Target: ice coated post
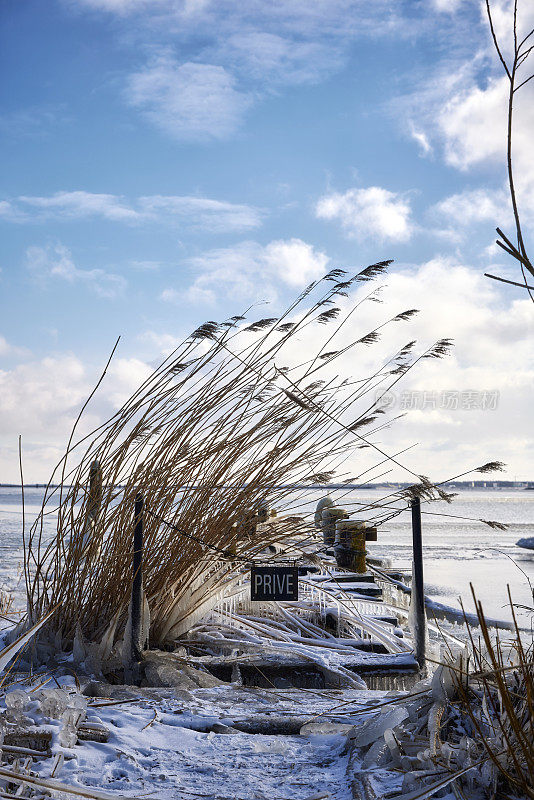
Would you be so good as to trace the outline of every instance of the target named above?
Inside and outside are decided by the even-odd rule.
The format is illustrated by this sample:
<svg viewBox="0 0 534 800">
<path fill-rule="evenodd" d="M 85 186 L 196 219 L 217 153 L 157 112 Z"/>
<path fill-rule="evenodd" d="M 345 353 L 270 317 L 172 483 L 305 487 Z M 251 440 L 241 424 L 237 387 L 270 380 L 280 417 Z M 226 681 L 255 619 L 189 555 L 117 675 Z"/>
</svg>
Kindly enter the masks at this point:
<svg viewBox="0 0 534 800">
<path fill-rule="evenodd" d="M 255 507 L 255 509 L 258 523 L 264 523 L 268 521 L 270 512 L 269 506 L 266 501 L 259 501 Z"/>
<path fill-rule="evenodd" d="M 366 572 L 366 550 L 365 546 L 366 538 L 366 526 L 364 522 L 356 520 L 338 520 L 335 526 L 335 540 L 334 551 L 337 565 L 342 568 L 346 568 L 351 570 L 356 573 L 363 574 Z"/>
<path fill-rule="evenodd" d="M 315 527 L 321 529 L 322 527 L 322 511 L 329 507 L 333 507 L 334 503 L 332 499 L 328 496 L 327 496 L 319 500 L 317 504 L 316 509 L 314 516 L 314 521 Z"/>
<path fill-rule="evenodd" d="M 348 513 L 344 509 L 335 507 L 328 507 L 322 510 L 322 522 L 323 538 L 324 544 L 328 547 L 334 545 L 335 539 L 335 528 L 337 520 L 347 519 Z"/>
<path fill-rule="evenodd" d="M 143 577 L 142 573 L 143 563 L 143 519 L 144 501 L 142 492 L 137 492 L 135 499 L 133 548 L 132 579 L 132 585 L 130 607 L 130 619 L 131 625 L 129 647 L 130 652 L 124 654 L 125 680 L 133 682 L 139 679 L 139 663 L 141 659 L 141 651 L 143 644 L 141 640 L 142 610 Z"/>
</svg>

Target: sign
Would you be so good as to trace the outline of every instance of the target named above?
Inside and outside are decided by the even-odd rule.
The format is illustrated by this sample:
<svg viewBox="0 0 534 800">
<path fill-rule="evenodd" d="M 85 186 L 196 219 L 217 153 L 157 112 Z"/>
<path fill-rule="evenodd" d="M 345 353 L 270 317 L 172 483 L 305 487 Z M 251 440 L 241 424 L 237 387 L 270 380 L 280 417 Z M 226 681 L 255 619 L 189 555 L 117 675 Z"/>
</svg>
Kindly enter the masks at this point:
<svg viewBox="0 0 534 800">
<path fill-rule="evenodd" d="M 291 601 L 298 600 L 298 567 L 288 566 L 260 566 L 251 568 L 251 601 Z"/>
</svg>

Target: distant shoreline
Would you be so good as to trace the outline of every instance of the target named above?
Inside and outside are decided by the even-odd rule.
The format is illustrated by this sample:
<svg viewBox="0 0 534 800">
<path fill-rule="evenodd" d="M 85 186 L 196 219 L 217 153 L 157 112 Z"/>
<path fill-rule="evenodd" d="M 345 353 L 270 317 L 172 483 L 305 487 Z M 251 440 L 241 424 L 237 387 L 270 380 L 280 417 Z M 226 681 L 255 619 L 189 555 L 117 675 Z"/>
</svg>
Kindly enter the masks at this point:
<svg viewBox="0 0 534 800">
<path fill-rule="evenodd" d="M 313 484 L 299 484 L 279 485 L 273 488 L 284 488 L 296 490 L 302 490 L 306 489 L 327 491 L 334 490 L 403 489 L 414 484 L 406 482 L 385 482 L 381 483 L 351 484 L 347 483 Z M 475 489 L 484 489 L 488 490 L 503 489 L 534 490 L 534 481 L 454 481 L 439 484 L 444 488 L 464 490 Z M 23 488 L 28 489 L 40 488 L 44 489 L 48 488 L 52 489 L 59 488 L 61 484 L 33 483 L 25 483 Z M 22 484 L 0 483 L 0 488 L 9 488 L 22 489 Z M 237 487 L 231 486 L 217 486 L 211 488 L 226 489 L 232 489 Z M 179 487 L 180 488 L 201 488 L 195 486 Z M 124 488 L 124 485 L 116 485 L 117 489 Z M 70 488 L 69 484 L 65 484 L 64 488 Z"/>
</svg>

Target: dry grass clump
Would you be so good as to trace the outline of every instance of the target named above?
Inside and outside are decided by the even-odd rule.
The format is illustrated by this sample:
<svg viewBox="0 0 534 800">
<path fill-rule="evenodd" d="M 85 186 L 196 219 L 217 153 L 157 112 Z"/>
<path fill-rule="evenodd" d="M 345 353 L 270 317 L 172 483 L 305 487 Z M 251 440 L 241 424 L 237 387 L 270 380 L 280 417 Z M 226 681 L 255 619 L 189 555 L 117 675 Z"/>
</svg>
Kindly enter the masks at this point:
<svg viewBox="0 0 534 800">
<path fill-rule="evenodd" d="M 476 642 L 470 628 L 471 648 L 473 663 L 470 674 L 464 675 L 455 671 L 455 682 L 462 710 L 472 723 L 473 737 L 477 742 L 481 758 L 485 755 L 485 771 L 491 778 L 491 789 L 505 797 L 511 795 L 534 799 L 534 638 L 532 632 L 521 630 L 518 625 L 511 598 L 510 607 L 514 623 L 514 629 L 511 640 L 507 641 L 491 637 L 480 602 L 475 598 L 476 611 L 482 634 L 482 642 Z"/>
<path fill-rule="evenodd" d="M 480 603 L 475 599 L 480 640 L 464 615 L 470 641 L 464 648 L 459 639 L 451 647 L 444 633 L 442 642 L 448 649 L 447 655 L 439 662 L 432 676 L 417 683 L 411 691 L 362 706 L 352 700 L 345 701 L 328 710 L 331 719 L 355 725 L 350 735 L 354 748 L 357 767 L 353 785 L 355 797 L 384 797 L 399 800 L 423 800 L 435 796 L 453 796 L 460 800 L 524 800 L 534 797 L 534 640 L 532 630 L 520 629 L 515 619 L 514 606 L 509 602 L 515 628 L 506 641 L 491 635 Z"/>
<path fill-rule="evenodd" d="M 13 594 L 9 591 L 5 589 L 0 588 L 0 616 L 7 615 L 13 610 L 14 600 Z"/>
<path fill-rule="evenodd" d="M 200 326 L 165 360 L 113 416 L 90 435 L 76 440 L 76 423 L 65 454 L 50 480 L 40 515 L 25 538 L 25 573 L 30 619 L 37 619 L 52 607 L 59 606 L 47 629 L 55 648 L 72 646 L 74 640 L 103 641 L 108 650 L 124 623 L 130 591 L 134 498 L 140 490 L 145 500 L 144 581 L 150 612 L 150 640 L 158 646 L 184 632 L 196 612 L 198 617 L 236 577 L 239 565 L 258 554 L 271 542 L 298 533 L 299 517 L 287 519 L 285 529 L 254 525 L 254 510 L 264 503 L 279 509 L 293 494 L 292 485 L 332 479 L 340 465 L 360 446 L 375 448 L 382 464 L 391 458 L 368 438 L 377 429 L 376 389 L 382 385 L 385 390 L 420 359 L 443 355 L 443 341 L 415 358 L 412 341 L 369 376 L 336 377 L 329 365 L 350 349 L 374 342 L 384 324 L 410 319 L 415 310 L 398 315 L 336 351 L 330 343 L 348 316 L 342 317 L 332 332 L 326 329 L 322 346 L 315 352 L 306 351 L 306 334 L 314 328 L 315 333 L 341 315 L 334 302 L 351 286 L 381 276 L 389 262 L 381 262 L 348 279 L 343 270 L 334 270 L 307 288 L 281 316 L 248 323 L 240 315 L 221 323 L 210 321 Z M 59 515 L 53 541 L 45 541 L 43 522 L 53 499 Z M 103 475 L 103 487 L 89 490 L 91 465 Z M 354 429 L 357 422 L 372 428 L 366 438 Z M 364 300 L 377 300 L 373 290 Z M 295 353 L 302 353 L 301 363 L 295 363 Z M 365 410 L 355 412 L 361 400 Z"/>
<path fill-rule="evenodd" d="M 533 631 L 519 628 L 509 591 L 509 605 L 514 625 L 510 638 L 503 640 L 497 631 L 492 635 L 482 608 L 471 586 L 481 637 L 475 638 L 474 628 L 464 619 L 469 635 L 469 645 L 461 656 L 450 654 L 434 675 L 430 695 L 432 702 L 428 715 L 429 748 L 425 753 L 427 766 L 442 774 L 440 780 L 427 783 L 412 799 L 430 796 L 429 789 L 452 784 L 456 795 L 461 800 L 469 797 L 500 800 L 522 800 L 534 797 L 534 640 Z"/>
</svg>

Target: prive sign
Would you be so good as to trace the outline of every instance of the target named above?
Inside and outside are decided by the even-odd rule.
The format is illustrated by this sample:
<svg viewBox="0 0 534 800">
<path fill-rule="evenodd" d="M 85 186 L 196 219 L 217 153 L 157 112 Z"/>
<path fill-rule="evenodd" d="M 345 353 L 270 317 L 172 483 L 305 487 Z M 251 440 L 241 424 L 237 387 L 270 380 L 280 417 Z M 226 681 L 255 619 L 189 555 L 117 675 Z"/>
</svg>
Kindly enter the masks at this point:
<svg viewBox="0 0 534 800">
<path fill-rule="evenodd" d="M 288 566 L 260 566 L 251 568 L 251 601 L 289 601 L 298 600 L 298 567 Z"/>
</svg>

